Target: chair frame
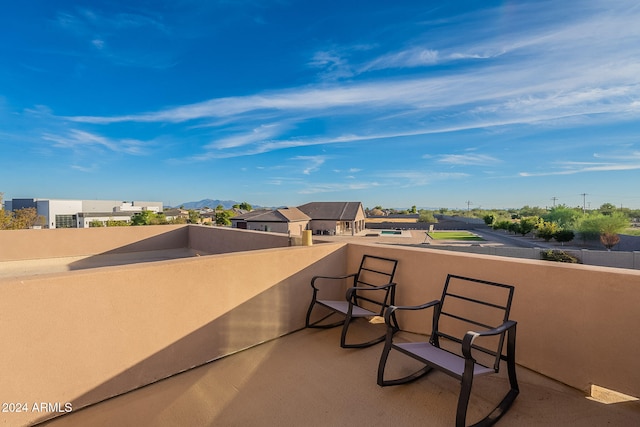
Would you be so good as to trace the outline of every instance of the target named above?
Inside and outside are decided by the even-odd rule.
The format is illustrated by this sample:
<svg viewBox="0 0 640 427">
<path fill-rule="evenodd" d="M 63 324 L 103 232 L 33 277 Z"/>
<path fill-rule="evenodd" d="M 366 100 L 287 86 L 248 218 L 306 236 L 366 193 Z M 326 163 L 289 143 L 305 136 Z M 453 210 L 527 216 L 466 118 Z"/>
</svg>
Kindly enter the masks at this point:
<svg viewBox="0 0 640 427">
<path fill-rule="evenodd" d="M 461 381 L 461 389 L 456 410 L 456 427 L 465 427 L 467 410 L 474 376 L 499 372 L 500 360 L 506 360 L 510 389 L 497 406 L 484 418 L 472 426 L 489 426 L 494 424 L 510 407 L 519 393 L 519 387 L 517 382 L 515 357 L 516 329 L 517 322 L 508 319 L 512 301 L 514 286 L 449 274 L 446 280 L 441 299 L 417 306 L 392 306 L 384 313 L 388 329 L 385 345 L 379 362 L 377 382 L 382 387 L 407 383 L 418 379 L 435 369 L 443 372 Z M 433 308 L 432 333 L 428 343 L 394 343 L 393 338 L 396 312 L 404 310 L 412 311 Z M 459 315 L 442 311 L 446 298 L 458 298 L 467 302 L 504 310 L 504 321 L 496 328 Z M 507 289 L 508 295 L 506 305 L 499 305 L 458 294 L 447 292 L 451 278 Z M 383 379 L 389 353 L 393 349 L 425 364 L 423 368 L 405 377 L 389 380 Z M 440 316 L 448 316 L 480 327 L 482 331 L 468 331 L 462 339 L 439 331 Z M 493 350 L 474 344 L 477 337 L 498 336 L 497 350 Z M 495 357 L 494 366 L 486 366 L 479 363 L 473 358 L 472 350 L 482 352 Z M 461 345 L 461 354 L 456 353 L 440 348 L 440 337 L 448 339 Z M 503 355 L 503 347 L 506 335 L 506 355 Z"/>
<path fill-rule="evenodd" d="M 307 311 L 305 326 L 309 328 L 330 328 L 343 325 L 340 344 L 341 348 L 360 348 L 372 346 L 385 340 L 388 332 L 378 337 L 366 342 L 352 344 L 346 343 L 349 325 L 355 318 L 384 316 L 385 310 L 395 303 L 395 297 L 396 285 L 393 281 L 398 261 L 393 259 L 369 255 L 363 255 L 358 272 L 340 276 L 314 276 L 311 281 L 311 286 L 313 290 L 312 300 Z M 350 278 L 352 285 L 346 291 L 345 300 L 319 300 L 317 296 L 323 282 L 329 283 Z M 381 285 L 376 285 L 367 282 L 362 278 L 363 272 L 388 277 L 388 283 Z M 389 263 L 390 271 L 384 271 L 368 267 L 367 262 L 370 258 Z M 318 320 L 311 322 L 312 312 L 317 304 L 332 311 Z M 345 319 L 329 324 L 321 324 L 325 319 L 337 313 L 343 314 Z M 399 327 L 395 314 L 391 313 L 389 317 L 390 328 L 394 331 L 398 331 Z M 362 307 L 363 302 L 379 306 L 381 308 L 376 312 Z M 383 294 L 383 298 L 375 299 L 373 294 Z"/>
</svg>

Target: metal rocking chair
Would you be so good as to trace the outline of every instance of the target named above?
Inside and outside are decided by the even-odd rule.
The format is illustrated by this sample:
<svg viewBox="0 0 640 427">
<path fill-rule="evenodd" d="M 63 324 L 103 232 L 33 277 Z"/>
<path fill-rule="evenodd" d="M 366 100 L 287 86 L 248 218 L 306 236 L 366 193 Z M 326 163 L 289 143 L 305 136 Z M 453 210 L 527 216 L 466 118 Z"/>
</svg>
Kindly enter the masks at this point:
<svg viewBox="0 0 640 427">
<path fill-rule="evenodd" d="M 403 384 L 418 379 L 434 369 L 441 371 L 461 381 L 461 389 L 458 401 L 456 417 L 456 427 L 465 426 L 468 405 L 474 377 L 498 372 L 501 359 L 506 361 L 510 389 L 493 411 L 473 426 L 488 426 L 494 424 L 509 408 L 519 393 L 516 375 L 515 352 L 516 322 L 508 319 L 514 290 L 513 286 L 453 275 L 448 275 L 444 287 L 442 298 L 419 306 L 391 307 L 385 312 L 385 320 L 388 326 L 386 341 L 379 363 L 377 383 L 381 386 Z M 428 342 L 394 342 L 397 323 L 394 317 L 398 310 L 421 310 L 433 307 L 432 333 Z M 384 374 L 389 354 L 392 348 L 426 365 L 412 374 L 402 378 L 385 380 Z M 481 364 L 476 359 L 479 355 L 488 358 L 492 363 Z M 440 346 L 446 339 L 455 350 L 444 349 Z M 502 355 L 506 336 L 506 355 Z"/>
<path fill-rule="evenodd" d="M 343 325 L 340 345 L 344 348 L 358 348 L 370 346 L 385 340 L 385 334 L 363 343 L 349 344 L 346 341 L 349 326 L 354 318 L 383 316 L 385 310 L 395 302 L 395 284 L 393 280 L 397 265 L 397 260 L 368 255 L 363 255 L 358 272 L 341 276 L 316 276 L 312 278 L 311 285 L 314 293 L 306 315 L 306 327 L 313 328 L 328 328 Z M 345 300 L 330 300 L 318 299 L 318 293 L 323 286 L 330 284 L 338 285 L 345 279 L 350 279 L 351 285 L 347 290 Z M 310 321 L 316 304 L 330 310 L 328 314 L 318 320 Z M 328 324 L 321 322 L 337 313 L 345 316 L 344 318 L 336 322 Z M 395 331 L 399 330 L 395 314 L 391 313 L 389 319 L 390 328 Z"/>
</svg>

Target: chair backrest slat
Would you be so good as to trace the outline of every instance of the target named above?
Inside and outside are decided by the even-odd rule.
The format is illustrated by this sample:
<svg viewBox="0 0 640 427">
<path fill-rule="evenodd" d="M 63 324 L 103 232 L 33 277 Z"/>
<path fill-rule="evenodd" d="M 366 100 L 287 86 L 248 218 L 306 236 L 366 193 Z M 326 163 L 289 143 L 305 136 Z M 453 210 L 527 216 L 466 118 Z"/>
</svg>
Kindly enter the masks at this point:
<svg viewBox="0 0 640 427">
<path fill-rule="evenodd" d="M 468 330 L 485 330 L 494 328 L 508 320 L 514 291 L 514 286 L 461 276 L 449 274 L 446 280 L 442 295 L 440 308 L 434 319 L 431 342 L 439 343 L 439 338 L 443 338 L 460 343 Z M 485 339 L 481 342 L 474 342 L 473 348 L 494 357 L 493 367 L 497 372 L 502 355 L 505 333 L 494 337 Z"/>
<path fill-rule="evenodd" d="M 374 287 L 393 282 L 394 277 L 397 265 L 397 260 L 369 255 L 364 255 L 361 261 L 360 267 L 356 277 L 356 286 L 360 284 Z"/>
<path fill-rule="evenodd" d="M 370 255 L 363 255 L 358 272 L 355 278 L 355 286 L 360 287 L 364 286 L 375 287 L 382 286 L 393 282 L 398 262 L 397 260 Z M 394 291 L 391 289 L 384 293 L 384 298 L 376 299 L 374 294 L 365 292 L 361 292 L 357 293 L 357 299 L 360 303 L 366 301 L 379 307 L 379 315 L 382 316 L 386 308 L 391 304 L 393 296 L 390 293 Z"/>
</svg>

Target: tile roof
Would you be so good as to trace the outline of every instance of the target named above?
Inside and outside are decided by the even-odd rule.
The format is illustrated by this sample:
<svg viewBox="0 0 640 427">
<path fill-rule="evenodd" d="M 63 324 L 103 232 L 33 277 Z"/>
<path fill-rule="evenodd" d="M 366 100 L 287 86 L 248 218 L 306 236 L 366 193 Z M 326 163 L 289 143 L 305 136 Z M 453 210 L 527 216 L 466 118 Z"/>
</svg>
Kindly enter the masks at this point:
<svg viewBox="0 0 640 427">
<path fill-rule="evenodd" d="M 275 210 L 271 210 L 265 209 L 253 211 L 246 214 L 237 216 L 232 218 L 234 220 L 243 220 L 249 222 L 285 222 L 308 221 L 312 218 L 309 217 L 297 208 L 293 207 L 286 208 L 282 208 Z"/>
<path fill-rule="evenodd" d="M 355 220 L 359 209 L 362 206 L 360 202 L 312 202 L 298 207 L 299 209 L 314 220 L 331 220 L 350 221 Z"/>
</svg>

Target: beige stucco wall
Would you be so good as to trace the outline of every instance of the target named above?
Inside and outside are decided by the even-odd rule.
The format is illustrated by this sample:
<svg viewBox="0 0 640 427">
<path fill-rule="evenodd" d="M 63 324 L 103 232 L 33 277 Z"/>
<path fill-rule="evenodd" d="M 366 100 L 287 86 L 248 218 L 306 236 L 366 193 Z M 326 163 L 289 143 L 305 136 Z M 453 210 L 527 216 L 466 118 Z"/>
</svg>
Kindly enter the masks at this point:
<svg viewBox="0 0 640 427">
<path fill-rule="evenodd" d="M 196 250 L 200 250 L 210 254 L 226 253 L 250 250 L 263 249 L 289 246 L 289 240 L 288 236 L 281 233 L 272 233 L 238 229 L 234 228 L 191 225 L 189 228 L 188 239 L 190 248 Z"/>
<path fill-rule="evenodd" d="M 214 255 L 152 263 L 100 268 L 56 274 L 0 280 L 0 340 L 3 344 L 0 361 L 3 370 L 0 389 L 0 402 L 53 402 L 70 403 L 74 410 L 292 331 L 304 327 L 304 317 L 311 294 L 309 283 L 312 276 L 329 271 L 344 271 L 346 263 L 345 246 L 340 244 L 326 244 L 316 246 L 261 250 L 243 253 Z M 28 412 L 24 413 L 0 413 L 0 425 L 23 425 L 43 420 L 57 414 Z"/>
<path fill-rule="evenodd" d="M 289 246 L 288 236 L 276 233 L 255 232 L 224 227 L 192 225 L 161 225 L 155 226 L 102 227 L 82 229 L 5 230 L 0 232 L 0 262 L 85 256 L 129 253 L 184 248 L 190 248 L 210 254 L 224 253 Z"/>
<path fill-rule="evenodd" d="M 3 368 L 0 390 L 0 401 L 72 403 L 74 410 L 302 327 L 311 295 L 309 280 L 315 274 L 355 272 L 364 253 L 399 259 L 397 304 L 416 304 L 439 298 L 447 272 L 516 285 L 512 317 L 518 322 L 517 363 L 585 391 L 591 383 L 640 397 L 640 342 L 634 332 L 640 321 L 640 271 L 507 258 L 376 244 L 326 243 L 307 247 L 289 247 L 204 256 L 142 264 L 133 264 L 27 277 L 0 279 L 0 364 Z M 277 234 L 190 226 L 170 231 L 189 231 L 180 241 L 189 241 L 194 249 L 211 253 L 225 247 L 241 250 L 238 242 L 247 239 L 255 246 L 266 243 Z M 25 425 L 57 414 L 0 414 L 0 425 Z M 400 317 L 404 329 L 427 332 L 430 325 Z M 164 242 L 167 237 L 149 235 L 149 239 Z M 115 240 L 125 238 L 116 233 Z"/>
<path fill-rule="evenodd" d="M 81 229 L 4 230 L 0 232 L 0 261 L 7 261 L 67 257 L 101 254 L 109 254 L 158 250 L 188 247 L 188 225 L 162 225 L 160 226 L 151 226 L 101 227 Z"/>
<path fill-rule="evenodd" d="M 517 341 L 517 363 L 579 389 L 586 390 L 594 384 L 635 396 L 640 398 L 640 341 L 637 337 L 637 327 L 640 323 L 640 272 L 633 270 L 519 259 L 380 245 L 361 245 L 349 244 L 349 269 L 357 269 L 362 255 L 366 253 L 398 259 L 396 304 L 401 305 L 413 305 L 439 299 L 447 273 L 451 273 L 510 284 L 516 286 L 511 317 L 518 322 Z M 405 329 L 426 333 L 430 332 L 430 323 L 422 324 L 407 316 L 401 326 Z"/>
</svg>

